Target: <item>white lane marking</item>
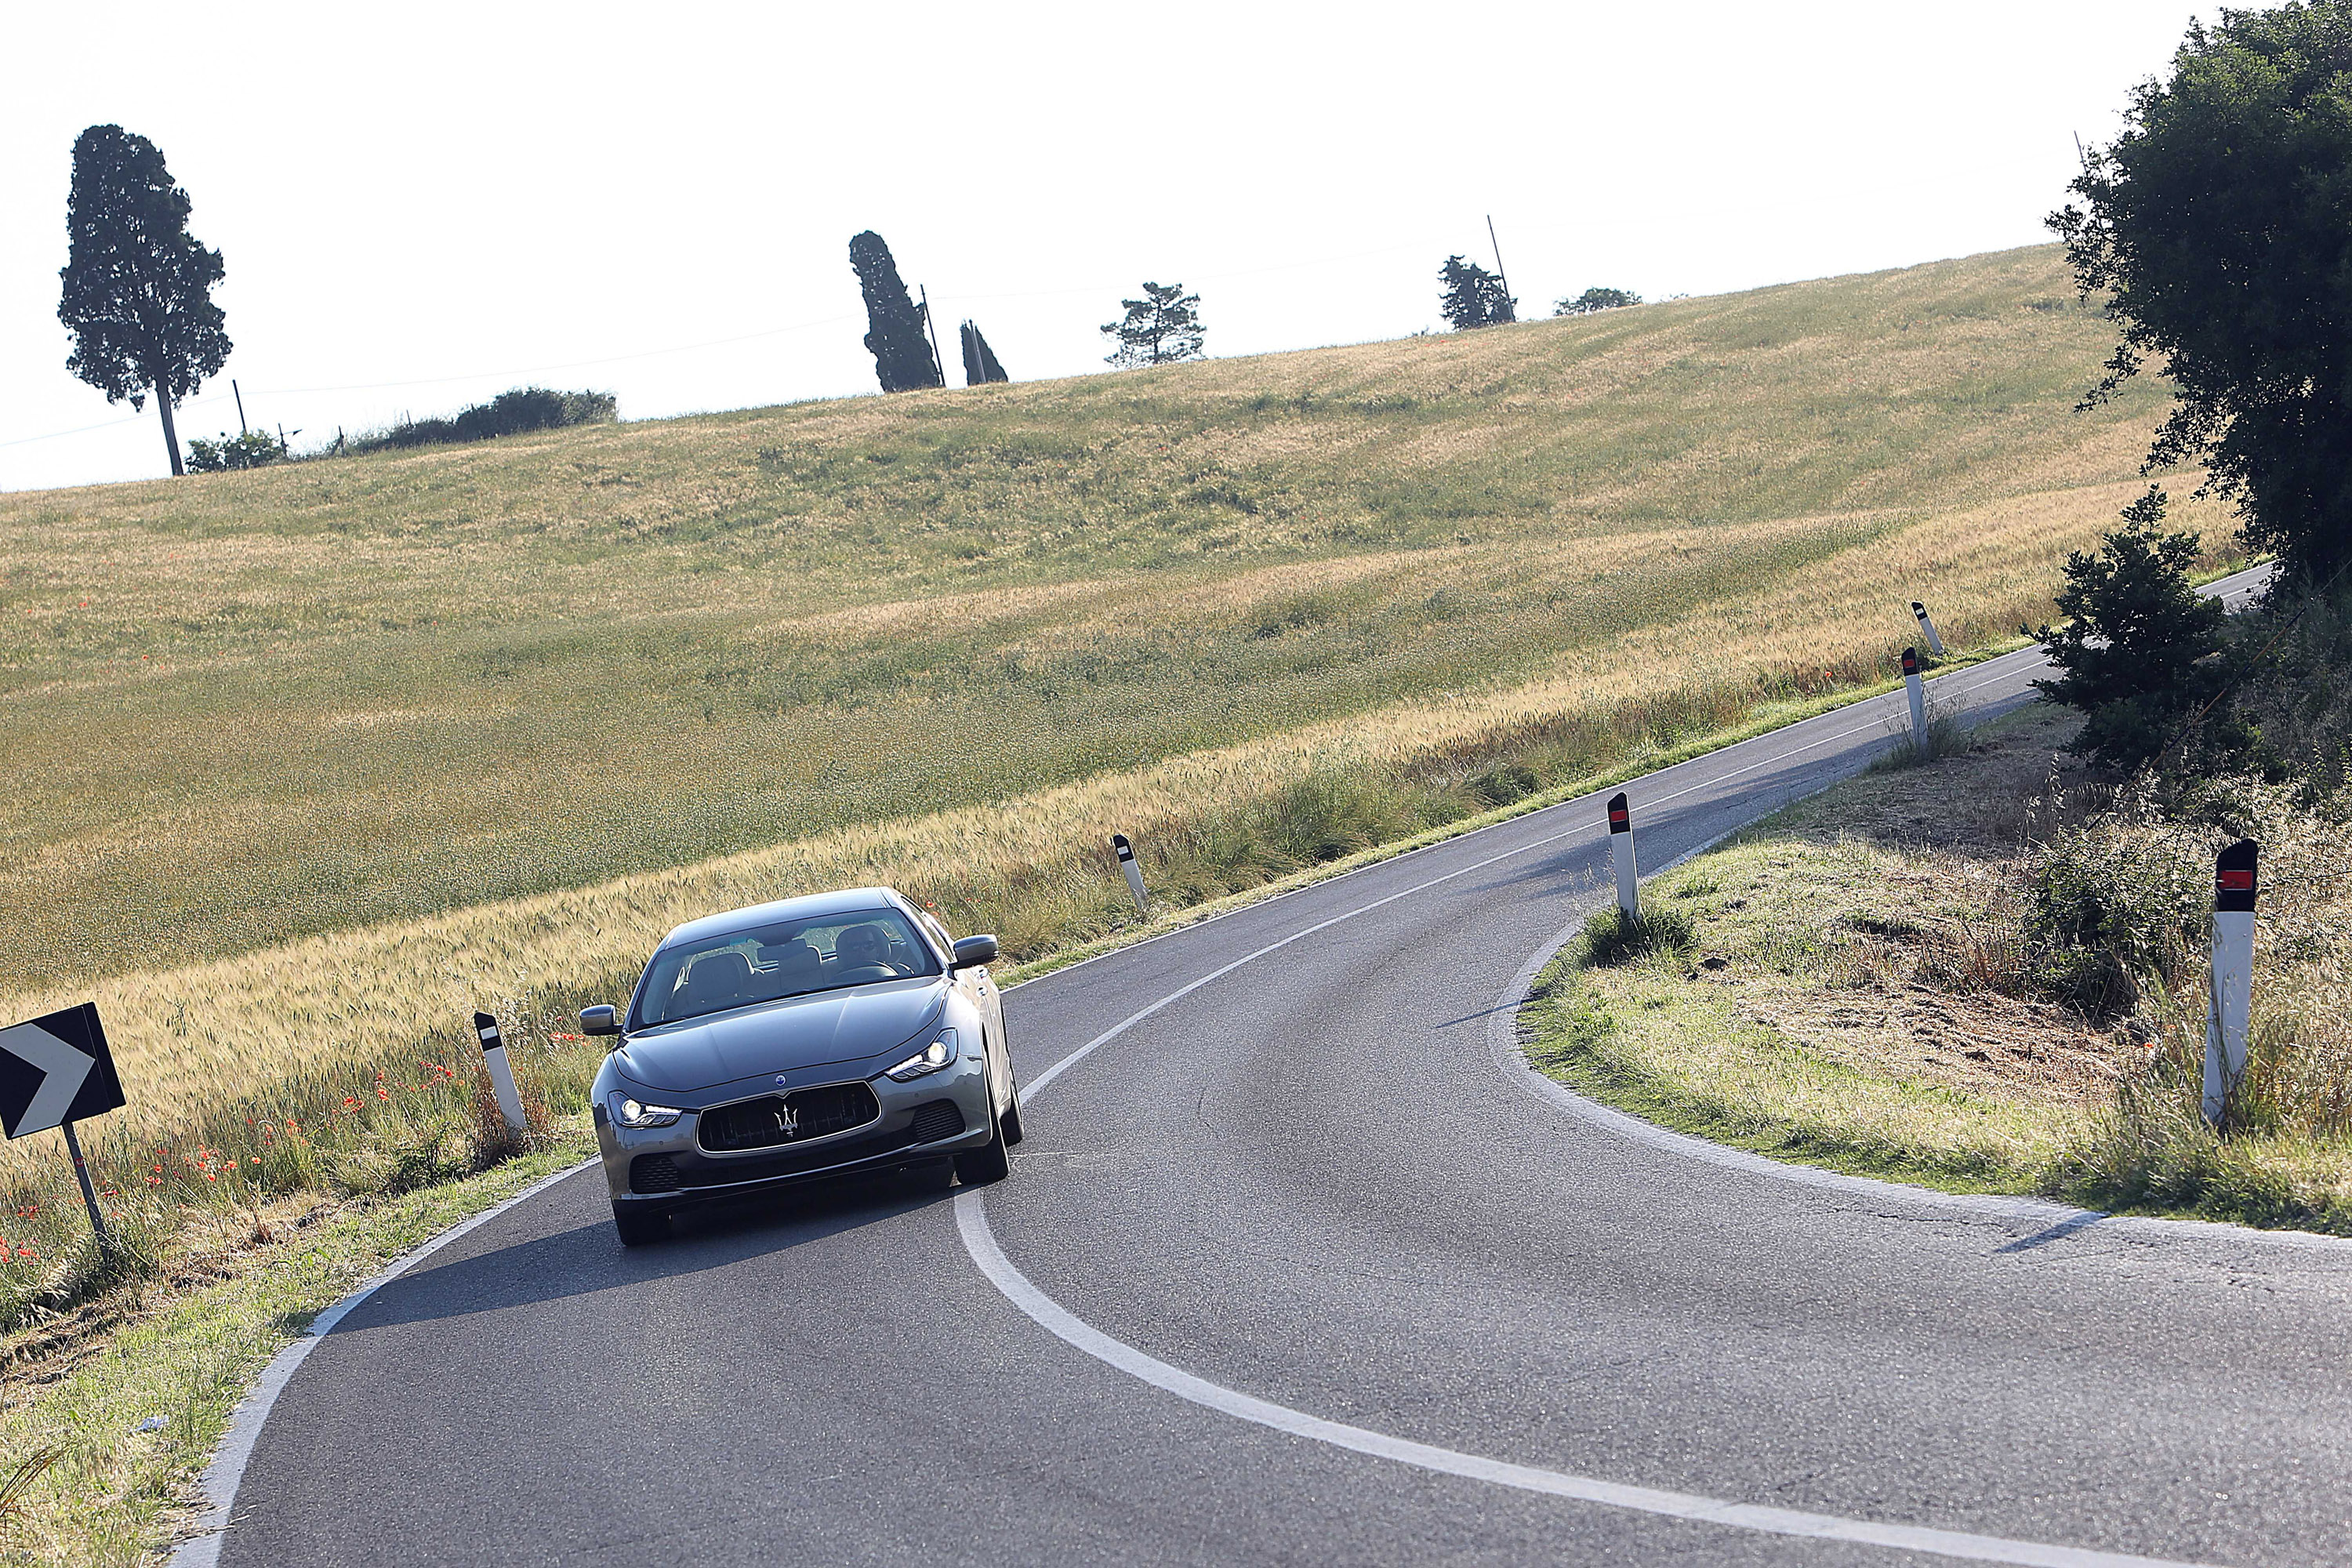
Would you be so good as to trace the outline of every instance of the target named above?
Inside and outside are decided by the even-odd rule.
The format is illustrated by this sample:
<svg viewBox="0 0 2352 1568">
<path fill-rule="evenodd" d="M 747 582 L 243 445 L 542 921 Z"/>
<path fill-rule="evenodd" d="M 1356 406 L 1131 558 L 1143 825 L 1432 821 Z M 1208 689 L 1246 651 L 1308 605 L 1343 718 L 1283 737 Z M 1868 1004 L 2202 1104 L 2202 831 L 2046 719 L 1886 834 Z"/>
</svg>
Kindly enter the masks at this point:
<svg viewBox="0 0 2352 1568">
<path fill-rule="evenodd" d="M 1043 1293 L 1005 1256 L 989 1226 L 981 1189 L 967 1189 L 955 1199 L 958 1227 L 969 1255 L 992 1285 L 1030 1319 L 1071 1346 L 1140 1381 L 1218 1413 L 1300 1437 L 1426 1470 L 1635 1512 L 1786 1536 L 1862 1543 L 1972 1561 L 2043 1568 L 2189 1568 L 2174 1561 L 1959 1531 L 1816 1514 L 1630 1485 L 1474 1455 L 1320 1417 L 1217 1384 L 1157 1359 L 1090 1326 Z"/>
<path fill-rule="evenodd" d="M 436 1252 L 558 1183 L 598 1163 L 595 1155 L 580 1163 L 551 1173 L 495 1205 L 443 1232 L 399 1259 L 319 1314 L 301 1336 L 282 1349 L 268 1364 L 253 1391 L 236 1407 L 228 1428 L 199 1482 L 210 1506 L 194 1525 L 201 1532 L 179 1543 L 167 1568 L 215 1568 L 244 1472 L 262 1429 L 278 1396 L 320 1338 L 376 1291 Z"/>
</svg>

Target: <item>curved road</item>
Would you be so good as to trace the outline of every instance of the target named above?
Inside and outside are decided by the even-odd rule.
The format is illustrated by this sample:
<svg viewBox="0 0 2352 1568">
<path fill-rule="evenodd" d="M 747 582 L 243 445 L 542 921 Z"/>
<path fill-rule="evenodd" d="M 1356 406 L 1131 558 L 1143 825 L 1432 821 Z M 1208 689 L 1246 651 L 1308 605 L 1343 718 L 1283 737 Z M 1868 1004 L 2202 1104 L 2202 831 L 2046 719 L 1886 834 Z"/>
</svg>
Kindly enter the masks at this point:
<svg viewBox="0 0 2352 1568">
<path fill-rule="evenodd" d="M 2321 1563 L 2352 1561 L 2352 1247 L 1816 1179 L 1665 1136 L 1533 1086 L 1509 1050 L 1509 1015 L 1533 967 L 1602 895 L 1607 862 L 1597 799 L 1582 799 L 1427 848 L 1035 981 L 1007 998 L 1031 1129 L 1007 1183 L 978 1191 L 905 1177 L 683 1222 L 671 1244 L 624 1252 L 593 1171 L 564 1176 L 446 1244 L 358 1303 L 310 1347 L 249 1443 L 229 1529 L 183 1552 L 227 1563 Z M 1644 860 L 1654 868 L 1861 767 L 1887 743 L 1898 692 L 1652 775 L 1631 787 Z M 2032 651 L 1949 676 L 1939 697 L 1980 715 L 2017 705 L 2038 661 Z"/>
</svg>

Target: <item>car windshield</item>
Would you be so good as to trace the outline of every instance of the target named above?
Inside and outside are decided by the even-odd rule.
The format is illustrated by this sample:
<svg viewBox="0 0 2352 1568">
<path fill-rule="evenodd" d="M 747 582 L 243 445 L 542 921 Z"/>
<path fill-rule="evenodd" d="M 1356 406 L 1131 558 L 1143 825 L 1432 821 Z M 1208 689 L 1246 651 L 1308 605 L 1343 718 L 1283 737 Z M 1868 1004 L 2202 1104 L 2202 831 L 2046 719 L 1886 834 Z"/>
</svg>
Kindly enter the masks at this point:
<svg viewBox="0 0 2352 1568">
<path fill-rule="evenodd" d="M 941 972 L 937 955 L 901 912 L 887 908 L 782 921 L 709 937 L 658 952 L 637 994 L 631 1026 L 642 1028 L 780 998 Z"/>
</svg>

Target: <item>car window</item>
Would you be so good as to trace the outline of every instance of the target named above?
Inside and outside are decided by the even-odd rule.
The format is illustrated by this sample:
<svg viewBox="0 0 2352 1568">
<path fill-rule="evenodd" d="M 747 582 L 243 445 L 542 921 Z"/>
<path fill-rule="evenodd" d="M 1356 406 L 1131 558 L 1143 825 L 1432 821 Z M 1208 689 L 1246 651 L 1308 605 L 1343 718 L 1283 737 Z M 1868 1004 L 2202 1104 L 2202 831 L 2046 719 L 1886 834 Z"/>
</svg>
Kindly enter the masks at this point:
<svg viewBox="0 0 2352 1568">
<path fill-rule="evenodd" d="M 941 972 L 937 956 L 899 911 L 885 908 L 780 922 L 711 936 L 661 952 L 648 967 L 632 1009 L 632 1028 L 684 1019 L 785 997 Z"/>
</svg>

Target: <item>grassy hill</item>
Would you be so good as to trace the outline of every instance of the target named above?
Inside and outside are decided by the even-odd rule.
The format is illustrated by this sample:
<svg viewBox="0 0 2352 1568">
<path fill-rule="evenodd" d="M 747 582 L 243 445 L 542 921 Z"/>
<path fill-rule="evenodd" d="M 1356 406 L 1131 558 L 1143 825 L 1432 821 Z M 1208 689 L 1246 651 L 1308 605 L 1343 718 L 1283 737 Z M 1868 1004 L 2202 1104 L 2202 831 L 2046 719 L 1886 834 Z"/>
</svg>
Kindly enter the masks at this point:
<svg viewBox="0 0 2352 1568">
<path fill-rule="evenodd" d="M 1646 684 L 1798 685 L 1853 675 L 1904 639 L 1903 598 L 1927 594 L 1960 637 L 1996 634 L 2043 602 L 2052 560 L 2119 504 L 2156 406 L 2152 387 L 2091 416 L 2068 412 L 2110 342 L 2110 329 L 2074 303 L 2055 251 L 2042 248 L 1564 321 L 1068 381 L 790 406 L 171 481 L 0 496 L 0 742 L 18 759 L 0 842 L 0 988 L 160 967 L 978 802 L 1423 699 L 1564 677 L 1617 682 L 1620 639 L 1714 616 Z M 1779 602 L 1798 576 L 1869 588 L 1869 647 L 1800 636 L 1822 605 Z"/>
<path fill-rule="evenodd" d="M 2047 613 L 2058 563 L 2128 500 L 2161 390 L 2150 384 L 2095 415 L 2071 412 L 2111 343 L 2109 326 L 2074 302 L 2056 251 L 2042 248 L 1513 328 L 1048 383 L 805 405 L 179 480 L 0 497 L 0 740 L 19 761 L 1 828 L 0 1013 L 98 999 L 143 1114 L 108 1119 L 126 1140 L 312 1074 L 300 1103 L 361 1058 L 483 1005 L 517 1016 L 627 983 L 651 940 L 681 918 L 806 887 L 893 880 L 1029 958 L 1101 934 L 1129 917 L 1103 839 L 1135 834 L 1156 889 L 1188 904 L 1650 758 L 1706 733 L 1885 676 L 1924 596 L 1956 648 L 1984 645 Z"/>
</svg>

